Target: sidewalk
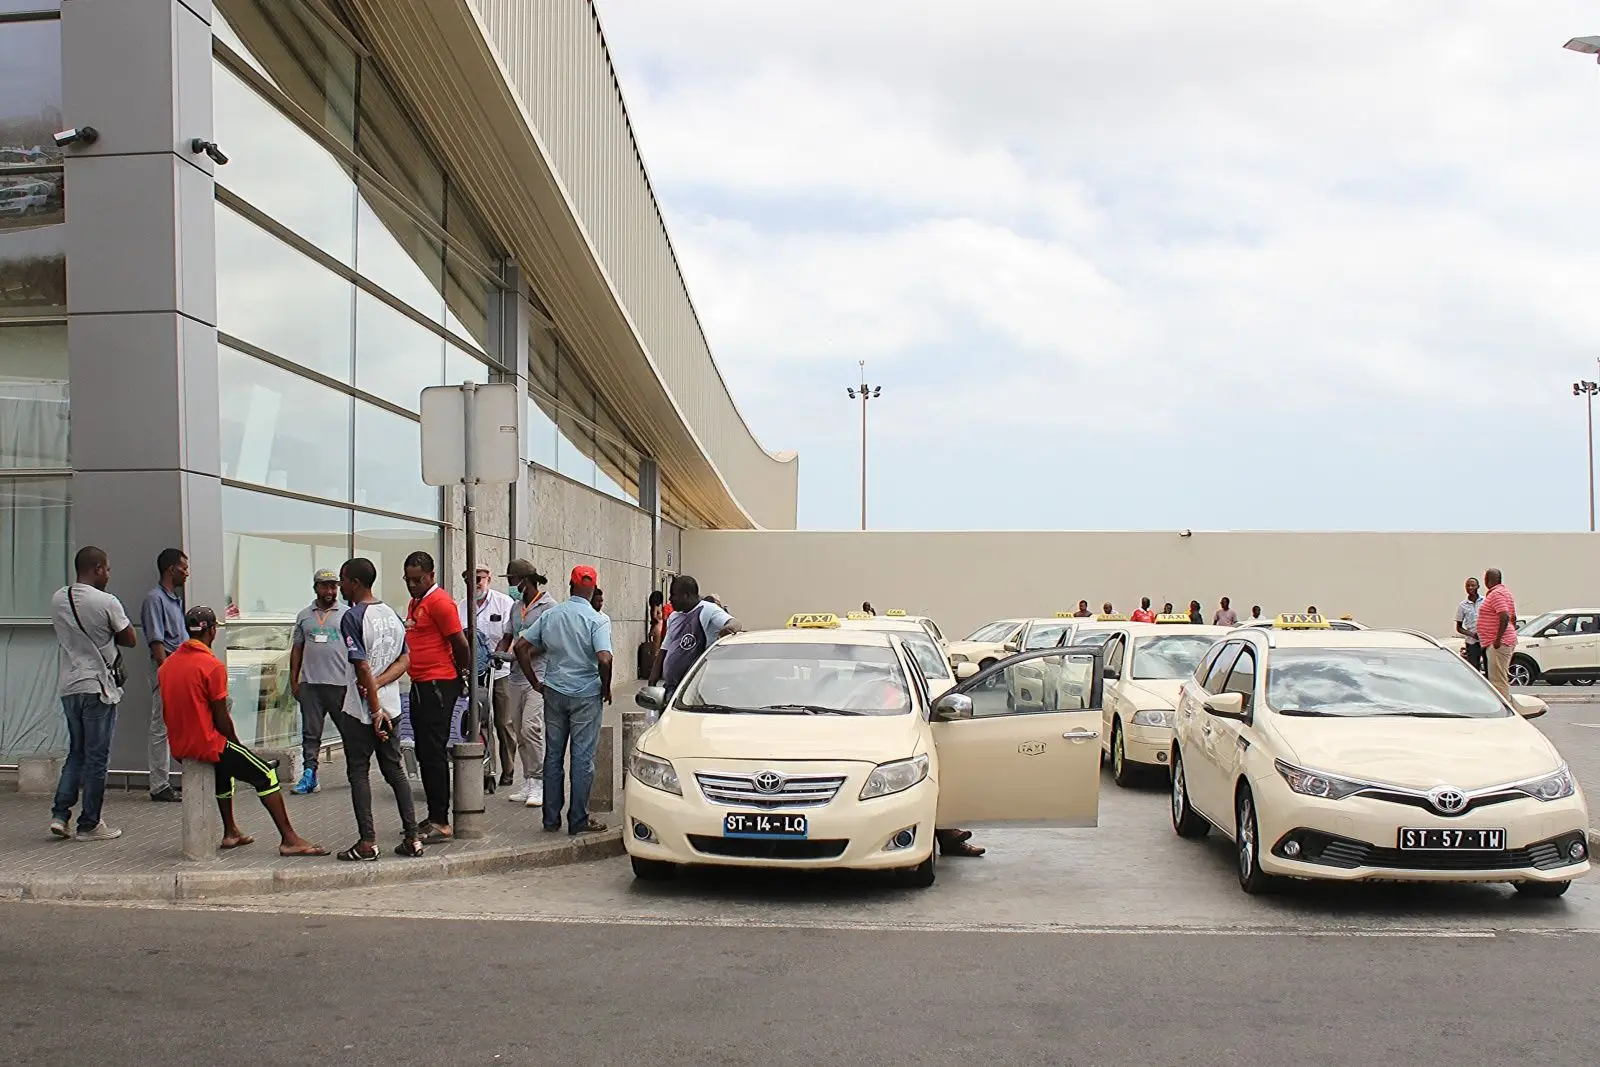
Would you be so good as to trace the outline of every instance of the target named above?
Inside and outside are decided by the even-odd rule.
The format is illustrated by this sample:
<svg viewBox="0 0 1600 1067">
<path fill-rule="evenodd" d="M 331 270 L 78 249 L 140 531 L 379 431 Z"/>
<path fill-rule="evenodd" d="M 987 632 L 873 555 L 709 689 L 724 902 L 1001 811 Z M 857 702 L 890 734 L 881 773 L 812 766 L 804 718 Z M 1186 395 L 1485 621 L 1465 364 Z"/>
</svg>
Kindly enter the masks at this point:
<svg viewBox="0 0 1600 1067">
<path fill-rule="evenodd" d="M 103 819 L 124 832 L 118 841 L 97 842 L 57 839 L 49 834 L 50 796 L 0 792 L 0 899 L 167 900 L 395 883 L 573 863 L 622 854 L 620 830 L 578 837 L 541 831 L 541 811 L 508 802 L 509 788 L 486 798 L 488 833 L 484 839 L 431 846 L 421 859 L 401 859 L 391 853 L 401 834 L 392 794 L 376 772 L 372 774 L 376 828 L 382 858 L 374 863 L 343 863 L 331 857 L 293 858 L 277 856 L 277 835 L 268 814 L 247 786 L 237 791 L 235 816 L 256 843 L 205 862 L 184 861 L 180 854 L 181 805 L 152 803 L 143 789 L 107 789 Z M 354 818 L 342 761 L 325 775 L 322 792 L 308 796 L 285 795 L 291 819 L 299 834 L 335 853 L 356 842 Z M 620 815 L 600 812 L 598 818 L 616 828 Z M 424 807 L 420 783 L 412 780 L 420 814 Z"/>
</svg>

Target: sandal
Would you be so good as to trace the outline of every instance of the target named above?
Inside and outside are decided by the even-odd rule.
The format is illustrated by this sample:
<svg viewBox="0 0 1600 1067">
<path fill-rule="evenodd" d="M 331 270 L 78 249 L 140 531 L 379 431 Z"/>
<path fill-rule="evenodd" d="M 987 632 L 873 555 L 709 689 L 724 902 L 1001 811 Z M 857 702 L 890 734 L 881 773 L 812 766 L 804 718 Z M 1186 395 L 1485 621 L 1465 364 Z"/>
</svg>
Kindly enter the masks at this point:
<svg viewBox="0 0 1600 1067">
<path fill-rule="evenodd" d="M 364 851 L 361 841 L 349 848 L 336 854 L 336 858 L 341 861 L 354 862 L 370 862 L 378 860 L 379 852 L 375 846 L 369 846 L 370 851 Z"/>
<path fill-rule="evenodd" d="M 395 855 L 405 858 L 421 858 L 424 854 L 424 847 L 421 841 L 415 837 L 407 837 L 394 850 Z"/>
</svg>

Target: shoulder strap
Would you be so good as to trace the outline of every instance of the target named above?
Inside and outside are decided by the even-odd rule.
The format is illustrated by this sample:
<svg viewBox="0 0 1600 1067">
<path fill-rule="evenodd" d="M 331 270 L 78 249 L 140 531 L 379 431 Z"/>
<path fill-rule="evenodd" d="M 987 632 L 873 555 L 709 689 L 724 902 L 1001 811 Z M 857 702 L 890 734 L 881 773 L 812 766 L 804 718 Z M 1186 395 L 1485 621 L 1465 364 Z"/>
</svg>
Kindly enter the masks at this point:
<svg viewBox="0 0 1600 1067">
<path fill-rule="evenodd" d="M 108 669 L 114 668 L 116 661 L 106 661 L 103 652 L 88 633 L 81 620 L 75 601 L 73 586 L 69 584 L 67 589 L 69 604 L 77 626 L 95 650 L 96 654 Z M 108 630 L 109 628 L 109 614 L 108 616 Z"/>
</svg>

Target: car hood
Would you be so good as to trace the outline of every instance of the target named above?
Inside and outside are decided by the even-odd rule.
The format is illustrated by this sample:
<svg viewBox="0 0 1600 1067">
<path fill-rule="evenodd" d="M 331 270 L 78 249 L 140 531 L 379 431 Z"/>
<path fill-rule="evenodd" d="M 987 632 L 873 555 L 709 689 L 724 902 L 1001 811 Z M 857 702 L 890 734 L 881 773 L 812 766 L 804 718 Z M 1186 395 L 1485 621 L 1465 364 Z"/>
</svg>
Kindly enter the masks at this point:
<svg viewBox="0 0 1600 1067">
<path fill-rule="evenodd" d="M 1308 769 L 1419 789 L 1449 786 L 1467 790 L 1535 777 L 1553 772 L 1562 763 L 1558 752 L 1538 730 L 1518 717 L 1487 719 L 1429 719 L 1397 717 L 1345 718 L 1306 718 L 1274 716 L 1275 727 L 1292 752 L 1292 761 Z"/>
<path fill-rule="evenodd" d="M 991 642 L 958 641 L 949 643 L 944 647 L 948 656 L 964 655 L 974 662 L 979 658 L 985 656 L 994 656 L 1002 659 L 1008 654 L 1003 651 L 1001 644 Z"/>
<path fill-rule="evenodd" d="M 1182 679 L 1164 680 L 1141 680 L 1129 680 L 1122 687 L 1122 694 L 1141 708 L 1147 708 L 1159 705 L 1170 709 L 1176 708 L 1183 683 Z"/>
<path fill-rule="evenodd" d="M 882 716 L 843 716 L 787 714 L 711 714 L 672 709 L 640 737 L 639 749 L 667 759 L 852 760 L 881 763 L 916 755 L 921 738 L 922 719 L 912 713 Z"/>
</svg>

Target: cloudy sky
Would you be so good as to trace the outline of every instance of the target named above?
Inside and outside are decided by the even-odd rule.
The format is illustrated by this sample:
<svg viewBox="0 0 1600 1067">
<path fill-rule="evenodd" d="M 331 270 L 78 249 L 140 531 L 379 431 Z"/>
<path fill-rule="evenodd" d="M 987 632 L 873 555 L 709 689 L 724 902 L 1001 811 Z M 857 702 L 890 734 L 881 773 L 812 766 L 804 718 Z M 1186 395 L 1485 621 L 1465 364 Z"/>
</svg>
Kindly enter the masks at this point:
<svg viewBox="0 0 1600 1067">
<path fill-rule="evenodd" d="M 1570 383 L 1600 372 L 1600 66 L 1559 46 L 1572 35 L 1600 33 L 1600 7 L 1578 0 L 1346 0 L 1289 5 L 1277 0 L 983 0 L 767 0 L 601 0 L 598 4 L 647 163 L 718 363 L 764 446 L 801 452 L 801 526 L 846 529 L 858 523 L 859 408 L 845 396 L 861 359 L 884 396 L 871 405 L 871 524 L 876 527 L 1038 529 L 1579 529 L 1587 524 L 1584 410 Z"/>
</svg>

